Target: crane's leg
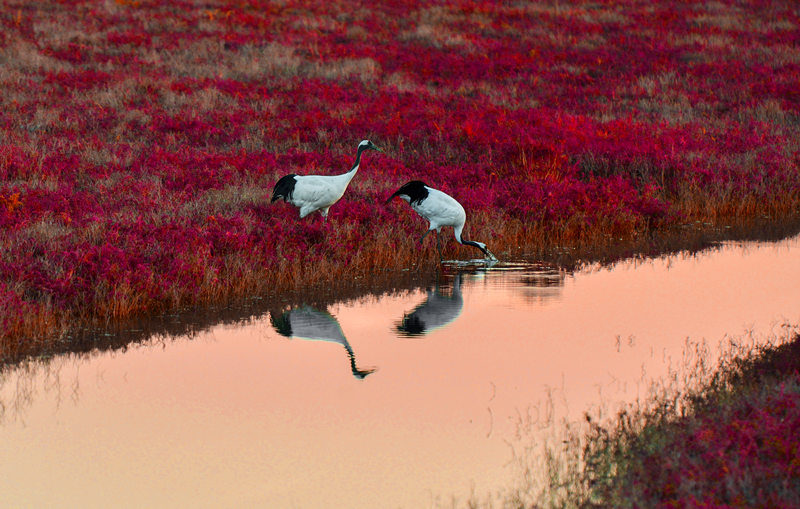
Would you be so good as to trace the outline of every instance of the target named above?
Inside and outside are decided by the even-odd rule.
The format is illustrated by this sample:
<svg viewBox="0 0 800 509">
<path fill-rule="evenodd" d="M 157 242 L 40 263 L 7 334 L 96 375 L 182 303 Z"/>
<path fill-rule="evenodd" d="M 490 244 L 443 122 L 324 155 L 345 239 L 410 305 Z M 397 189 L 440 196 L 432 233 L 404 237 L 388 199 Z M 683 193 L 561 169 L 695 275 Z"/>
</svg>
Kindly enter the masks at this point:
<svg viewBox="0 0 800 509">
<path fill-rule="evenodd" d="M 440 237 L 440 232 L 437 228 L 436 232 L 437 244 L 437 249 L 439 256 L 441 262 L 443 259 L 441 244 Z"/>
<path fill-rule="evenodd" d="M 432 230 L 427 230 L 423 236 L 421 237 L 420 241 L 421 245 L 424 241 L 424 240 L 426 237 Z"/>
</svg>

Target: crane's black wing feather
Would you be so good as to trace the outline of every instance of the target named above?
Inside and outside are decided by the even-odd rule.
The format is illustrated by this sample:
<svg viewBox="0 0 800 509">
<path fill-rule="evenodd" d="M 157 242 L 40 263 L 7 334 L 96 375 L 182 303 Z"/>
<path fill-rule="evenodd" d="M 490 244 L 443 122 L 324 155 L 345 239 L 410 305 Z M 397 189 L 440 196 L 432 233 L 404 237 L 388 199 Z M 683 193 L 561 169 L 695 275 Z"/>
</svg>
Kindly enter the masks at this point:
<svg viewBox="0 0 800 509">
<path fill-rule="evenodd" d="M 408 182 L 399 188 L 387 201 L 389 201 L 393 198 L 400 195 L 406 195 L 410 197 L 409 204 L 421 203 L 429 194 L 425 183 L 418 180 Z"/>
<path fill-rule="evenodd" d="M 276 184 L 273 191 L 271 202 L 274 202 L 280 198 L 283 198 L 287 203 L 292 197 L 296 182 L 296 174 L 290 174 L 281 178 Z"/>
</svg>

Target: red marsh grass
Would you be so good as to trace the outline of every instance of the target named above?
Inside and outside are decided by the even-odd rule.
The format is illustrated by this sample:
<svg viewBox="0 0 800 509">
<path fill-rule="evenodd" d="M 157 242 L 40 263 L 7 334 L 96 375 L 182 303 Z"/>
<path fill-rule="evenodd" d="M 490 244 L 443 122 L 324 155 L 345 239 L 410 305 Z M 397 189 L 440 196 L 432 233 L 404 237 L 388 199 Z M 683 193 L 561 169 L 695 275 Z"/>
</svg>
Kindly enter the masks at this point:
<svg viewBox="0 0 800 509">
<path fill-rule="evenodd" d="M 800 24 L 794 2 L 752 2 L 747 4 L 546 2 L 525 5 L 465 0 L 439 5 L 374 1 L 368 8 L 349 2 L 182 2 L 67 1 L 7 2 L 0 16 L 0 292 L 0 359 L 7 360 L 63 342 L 74 329 L 247 297 L 337 286 L 381 274 L 436 270 L 433 247 L 417 245 L 426 225 L 401 203 L 381 204 L 402 183 L 417 178 L 456 197 L 468 210 L 466 237 L 486 242 L 499 257 L 535 256 L 570 264 L 584 257 L 610 258 L 724 236 L 728 227 L 764 219 L 791 224 L 800 206 L 800 95 Z M 367 137 L 386 152 L 365 154 L 359 173 L 325 225 L 315 216 L 299 220 L 293 206 L 267 203 L 273 184 L 286 173 L 341 174 L 351 166 L 357 143 Z M 446 258 L 472 258 L 473 252 L 449 238 Z"/>
</svg>

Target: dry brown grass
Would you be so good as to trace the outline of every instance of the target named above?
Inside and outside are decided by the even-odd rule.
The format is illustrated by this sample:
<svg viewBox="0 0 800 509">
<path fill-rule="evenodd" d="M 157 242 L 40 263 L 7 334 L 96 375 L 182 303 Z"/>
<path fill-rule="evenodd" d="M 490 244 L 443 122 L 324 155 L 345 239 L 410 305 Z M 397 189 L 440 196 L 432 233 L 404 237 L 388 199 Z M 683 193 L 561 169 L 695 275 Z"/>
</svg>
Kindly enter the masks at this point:
<svg viewBox="0 0 800 509">
<path fill-rule="evenodd" d="M 354 59 L 346 58 L 330 61 L 323 61 L 313 57 L 305 56 L 308 52 L 303 49 L 274 42 L 263 44 L 246 44 L 233 51 L 227 48 L 225 42 L 206 38 L 206 39 L 186 41 L 180 49 L 170 51 L 148 50 L 142 56 L 143 60 L 168 70 L 174 76 L 183 76 L 200 79 L 211 79 L 220 78 L 247 82 L 265 80 L 272 77 L 288 77 L 299 76 L 334 80 L 354 77 L 363 80 L 374 80 L 380 72 L 380 64 L 369 58 Z"/>
<path fill-rule="evenodd" d="M 221 270 L 210 266 L 202 252 L 186 263 L 201 274 L 201 280 L 191 298 L 175 288 L 171 297 L 155 305 L 124 283 L 96 287 L 95 307 L 66 315 L 45 302 L 25 313 L 14 316 L 0 345 L 0 358 L 6 361 L 57 350 L 65 339 L 83 328 L 106 327 L 142 317 L 151 317 L 161 312 L 178 310 L 189 306 L 202 308 L 256 295 L 272 298 L 337 291 L 352 287 L 356 292 L 367 281 L 378 278 L 389 288 L 409 273 L 430 274 L 438 270 L 439 261 L 433 236 L 421 246 L 416 235 L 399 239 L 391 228 L 376 229 L 365 243 L 358 224 L 343 222 L 330 226 L 329 232 L 343 245 L 357 241 L 361 243 L 341 261 L 341 256 L 323 257 L 312 264 L 277 253 L 279 261 L 268 270 L 259 262 L 257 253 L 235 252 L 227 254 Z M 482 241 L 502 260 L 513 260 L 521 257 L 553 262 L 565 268 L 574 268 L 587 260 L 611 261 L 637 253 L 650 254 L 684 248 L 697 248 L 716 238 L 729 237 L 732 231 L 710 225 L 734 224 L 756 212 L 771 211 L 773 224 L 790 215 L 800 206 L 800 196 L 792 203 L 766 203 L 758 198 L 719 200 L 712 203 L 698 190 L 684 190 L 680 201 L 682 209 L 691 216 L 684 229 L 673 231 L 652 232 L 637 219 L 609 221 L 588 229 L 580 218 L 571 218 L 559 224 L 531 223 L 507 219 L 492 211 L 470 214 L 464 237 Z M 258 199 L 259 187 L 231 187 L 209 193 L 196 203 L 186 205 L 183 213 L 189 216 L 214 210 L 237 208 Z M 29 226 L 24 234 L 37 237 L 39 242 L 58 242 L 61 237 L 75 232 L 56 217 Z M 473 248 L 456 243 L 447 227 L 442 234 L 444 259 L 473 259 L 481 255 Z M 102 230 L 80 232 L 82 239 L 103 237 Z M 424 233 L 425 223 L 410 214 L 408 221 Z M 53 273 L 64 272 L 64 267 L 52 266 Z M 745 231 L 746 225 L 736 227 Z"/>
<path fill-rule="evenodd" d="M 9 321 L 5 325 L 8 334 L 0 336 L 0 364 L 33 355 L 41 355 L 52 350 L 55 345 L 62 342 L 62 338 L 66 337 L 69 331 L 64 324 L 68 323 L 63 315 L 51 308 L 44 308 L 30 309 L 26 313 L 9 317 Z M 19 340 L 24 337 L 24 341 Z"/>
<path fill-rule="evenodd" d="M 30 75 L 42 72 L 65 72 L 73 69 L 72 64 L 44 55 L 36 46 L 29 42 L 21 39 L 14 39 L 0 49 L 0 80 L 5 81 L 10 78 L 23 79 Z"/>
</svg>

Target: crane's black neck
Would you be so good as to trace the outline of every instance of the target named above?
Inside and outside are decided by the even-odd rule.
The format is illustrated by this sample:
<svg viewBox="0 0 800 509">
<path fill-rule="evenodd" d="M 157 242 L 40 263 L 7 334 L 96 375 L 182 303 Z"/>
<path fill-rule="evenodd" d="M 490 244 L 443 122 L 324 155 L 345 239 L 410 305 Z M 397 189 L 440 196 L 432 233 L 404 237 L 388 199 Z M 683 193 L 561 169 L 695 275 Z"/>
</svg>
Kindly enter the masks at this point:
<svg viewBox="0 0 800 509">
<path fill-rule="evenodd" d="M 360 165 L 360 161 L 361 157 L 363 151 L 367 149 L 367 145 L 359 145 L 358 148 L 356 158 L 354 163 L 350 171 L 354 171 L 358 169 Z"/>
<path fill-rule="evenodd" d="M 463 245 L 467 245 L 475 247 L 482 251 L 486 256 L 490 256 L 488 250 L 478 243 L 473 241 L 467 240 L 465 240 L 462 236 L 461 238 L 461 242 Z"/>
</svg>

